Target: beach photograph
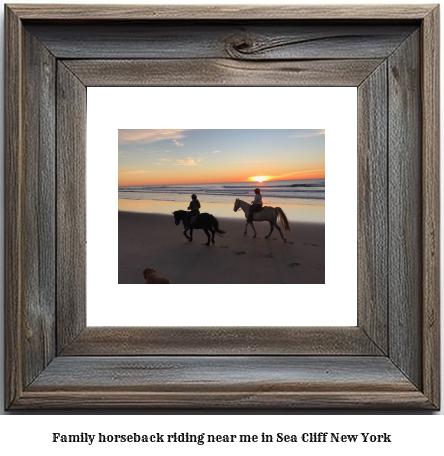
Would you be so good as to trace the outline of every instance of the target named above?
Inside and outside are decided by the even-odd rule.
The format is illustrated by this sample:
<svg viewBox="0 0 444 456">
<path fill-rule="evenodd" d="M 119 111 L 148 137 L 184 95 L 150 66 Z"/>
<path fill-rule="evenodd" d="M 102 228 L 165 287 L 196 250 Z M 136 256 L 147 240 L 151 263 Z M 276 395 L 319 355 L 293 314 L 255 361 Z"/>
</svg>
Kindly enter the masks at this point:
<svg viewBox="0 0 444 456">
<path fill-rule="evenodd" d="M 120 129 L 118 133 L 118 284 L 325 284 L 325 129 Z"/>
</svg>

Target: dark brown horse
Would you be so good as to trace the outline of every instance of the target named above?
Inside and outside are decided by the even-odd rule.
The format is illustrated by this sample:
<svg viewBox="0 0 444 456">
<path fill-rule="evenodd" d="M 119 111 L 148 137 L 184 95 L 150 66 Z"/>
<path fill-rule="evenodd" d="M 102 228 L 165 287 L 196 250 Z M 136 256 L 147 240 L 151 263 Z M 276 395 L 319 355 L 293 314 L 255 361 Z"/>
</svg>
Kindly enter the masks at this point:
<svg viewBox="0 0 444 456">
<path fill-rule="evenodd" d="M 216 232 L 219 236 L 220 235 L 225 233 L 225 231 L 219 229 L 219 223 L 217 219 L 212 215 L 207 213 L 203 213 L 198 215 L 194 222 L 195 223 L 190 224 L 190 236 L 184 231 L 184 236 L 191 242 L 193 239 L 193 229 L 203 229 L 208 238 L 208 242 L 202 245 L 210 245 L 210 239 L 213 244 L 214 246 L 215 242 L 214 237 Z M 186 215 L 188 211 L 182 210 L 178 210 L 173 213 L 176 225 L 179 225 L 181 221 L 183 222 Z M 209 232 L 213 233 L 212 234 L 211 239 Z"/>
</svg>

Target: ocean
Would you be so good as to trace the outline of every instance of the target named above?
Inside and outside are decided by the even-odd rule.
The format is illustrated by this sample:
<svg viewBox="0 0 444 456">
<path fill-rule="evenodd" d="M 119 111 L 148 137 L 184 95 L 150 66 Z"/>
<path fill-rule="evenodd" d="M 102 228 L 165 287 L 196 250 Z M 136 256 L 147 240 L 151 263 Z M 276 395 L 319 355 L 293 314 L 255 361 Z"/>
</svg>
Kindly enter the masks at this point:
<svg viewBox="0 0 444 456">
<path fill-rule="evenodd" d="M 254 198 L 254 188 L 260 188 L 264 205 L 271 205 L 288 204 L 321 206 L 325 205 L 325 179 L 312 179 L 308 180 L 295 180 L 267 181 L 262 183 L 252 182 L 172 185 L 157 185 L 130 187 L 118 187 L 118 199 L 137 200 L 171 201 L 178 202 L 189 202 L 192 194 L 196 194 L 201 203 L 226 203 L 233 204 L 236 198 L 251 202 Z"/>
</svg>

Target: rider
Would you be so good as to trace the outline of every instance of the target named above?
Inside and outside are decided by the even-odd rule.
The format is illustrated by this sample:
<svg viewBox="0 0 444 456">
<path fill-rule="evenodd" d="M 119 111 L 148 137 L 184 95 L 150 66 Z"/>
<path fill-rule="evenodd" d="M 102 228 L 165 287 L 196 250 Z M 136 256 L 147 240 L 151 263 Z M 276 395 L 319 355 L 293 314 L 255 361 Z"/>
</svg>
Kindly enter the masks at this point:
<svg viewBox="0 0 444 456">
<path fill-rule="evenodd" d="M 262 196 L 259 188 L 255 188 L 255 198 L 251 205 L 249 209 L 249 214 L 247 219 L 248 223 L 253 221 L 253 215 L 258 209 L 262 208 L 263 203 L 262 202 Z"/>
<path fill-rule="evenodd" d="M 193 194 L 191 197 L 192 199 L 188 208 L 186 209 L 191 210 L 185 216 L 184 223 L 185 227 L 184 231 L 186 232 L 190 227 L 190 219 L 195 215 L 201 214 L 199 210 L 201 206 L 196 194 Z"/>
</svg>

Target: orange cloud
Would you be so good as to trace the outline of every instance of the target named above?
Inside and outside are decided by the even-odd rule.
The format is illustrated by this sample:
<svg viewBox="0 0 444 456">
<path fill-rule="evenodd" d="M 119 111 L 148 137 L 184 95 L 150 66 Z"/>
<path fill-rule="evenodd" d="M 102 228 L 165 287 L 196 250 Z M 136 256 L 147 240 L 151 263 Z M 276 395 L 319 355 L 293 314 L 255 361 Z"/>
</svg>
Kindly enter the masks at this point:
<svg viewBox="0 0 444 456">
<path fill-rule="evenodd" d="M 119 171 L 119 174 L 126 174 L 131 175 L 138 174 L 142 174 L 152 172 L 148 170 L 135 170 L 133 171 Z"/>
<path fill-rule="evenodd" d="M 282 180 L 291 176 L 296 176 L 294 177 L 298 179 L 319 178 L 325 178 L 325 169 L 316 169 L 314 170 L 306 170 L 287 173 L 279 175 L 265 175 L 248 177 L 247 179 L 251 181 L 279 180 Z"/>
</svg>

